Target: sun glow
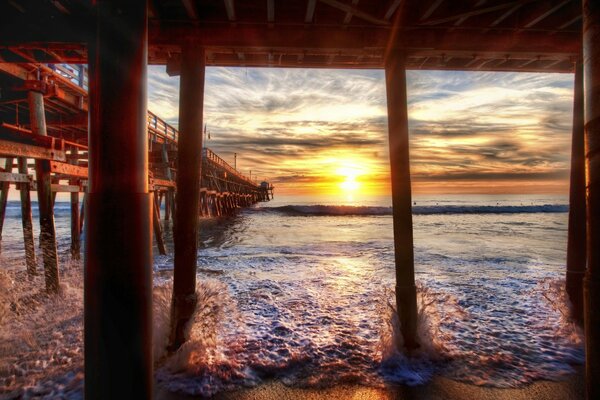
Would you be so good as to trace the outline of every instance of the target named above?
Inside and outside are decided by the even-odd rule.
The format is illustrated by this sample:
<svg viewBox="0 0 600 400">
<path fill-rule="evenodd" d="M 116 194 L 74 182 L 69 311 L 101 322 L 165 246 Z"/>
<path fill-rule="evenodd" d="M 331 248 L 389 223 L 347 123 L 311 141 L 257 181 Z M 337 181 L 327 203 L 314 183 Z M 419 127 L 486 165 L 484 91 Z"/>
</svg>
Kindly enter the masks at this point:
<svg viewBox="0 0 600 400">
<path fill-rule="evenodd" d="M 338 175 L 344 177 L 344 181 L 339 184 L 340 188 L 345 192 L 351 192 L 355 191 L 360 188 L 360 183 L 356 181 L 356 178 L 361 175 L 361 171 L 356 168 L 344 166 L 339 168 L 336 172 Z"/>
</svg>

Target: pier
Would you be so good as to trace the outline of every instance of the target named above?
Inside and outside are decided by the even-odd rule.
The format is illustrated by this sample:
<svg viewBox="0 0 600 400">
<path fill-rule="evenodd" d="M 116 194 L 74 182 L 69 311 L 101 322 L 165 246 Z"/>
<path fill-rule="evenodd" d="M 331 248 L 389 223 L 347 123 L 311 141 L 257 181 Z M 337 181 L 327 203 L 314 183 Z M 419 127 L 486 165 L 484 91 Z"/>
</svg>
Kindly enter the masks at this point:
<svg viewBox="0 0 600 400">
<path fill-rule="evenodd" d="M 48 288 L 54 290 L 58 287 L 56 240 L 52 219 L 52 207 L 44 208 L 55 201 L 57 193 L 70 193 L 71 211 L 71 254 L 77 260 L 80 256 L 80 245 L 84 222 L 84 199 L 88 184 L 88 121 L 87 68 L 82 65 L 26 63 L 10 64 L 0 63 L 0 80 L 10 83 L 11 92 L 3 91 L 3 100 L 0 105 L 3 115 L 0 125 L 0 156 L 5 158 L 0 175 L 0 229 L 4 221 L 8 193 L 12 190 L 19 190 L 20 196 L 27 267 L 31 274 L 36 274 L 34 240 L 32 232 L 31 192 L 37 192 L 40 212 L 50 225 L 43 225 L 41 240 L 44 252 Z M 268 201 L 272 196 L 272 186 L 264 187 L 236 170 L 209 148 L 198 149 L 202 156 L 199 217 L 218 217 L 232 215 L 239 209 L 263 201 Z M 149 167 L 148 180 L 149 189 L 153 194 L 153 233 L 160 254 L 166 254 L 160 219 L 167 221 L 173 218 L 175 207 L 177 167 L 178 130 L 148 110 L 147 127 Z"/>
<path fill-rule="evenodd" d="M 72 192 L 73 238 L 77 243 L 80 193 L 85 193 L 85 342 L 86 398 L 148 398 L 152 396 L 151 301 L 152 234 L 160 239 L 159 204 L 165 201 L 165 216 L 175 220 L 175 258 L 171 350 L 183 344 L 185 328 L 196 304 L 195 280 L 199 215 L 224 215 L 253 202 L 269 199 L 270 185 L 259 185 L 240 175 L 209 149 L 202 151 L 204 77 L 206 66 L 234 66 L 311 68 L 372 68 L 385 69 L 393 208 L 397 307 L 406 351 L 418 348 L 414 258 L 406 69 L 575 73 L 575 86 L 568 262 L 566 268 L 568 293 L 585 328 L 587 398 L 600 399 L 600 279 L 600 4 L 594 0 L 504 1 L 396 0 L 373 2 L 327 0 L 283 1 L 226 0 L 222 1 L 100 0 L 93 2 L 57 0 L 50 2 L 3 2 L 0 8 L 1 155 L 7 159 L 1 173 L 4 205 L 10 185 L 21 188 L 25 249 L 32 245 L 29 191 L 38 192 L 46 285 L 49 292 L 58 290 L 58 270 L 52 212 L 53 192 Z M 146 110 L 146 77 L 148 64 L 164 65 L 168 74 L 180 76 L 180 111 L 178 132 Z M 45 64 L 81 66 L 72 77 Z"/>
</svg>

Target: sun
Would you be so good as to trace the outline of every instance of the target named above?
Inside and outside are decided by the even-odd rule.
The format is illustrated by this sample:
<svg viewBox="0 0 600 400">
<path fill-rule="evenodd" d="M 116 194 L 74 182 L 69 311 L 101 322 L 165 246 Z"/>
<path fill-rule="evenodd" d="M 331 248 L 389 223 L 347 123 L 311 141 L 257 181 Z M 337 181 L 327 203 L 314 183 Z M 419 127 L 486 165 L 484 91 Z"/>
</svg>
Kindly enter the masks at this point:
<svg viewBox="0 0 600 400">
<path fill-rule="evenodd" d="M 341 167 L 336 171 L 338 175 L 344 177 L 344 181 L 339 184 L 340 188 L 345 192 L 353 192 L 360 188 L 360 183 L 355 180 L 360 175 L 360 171 L 354 168 L 348 167 Z"/>
</svg>

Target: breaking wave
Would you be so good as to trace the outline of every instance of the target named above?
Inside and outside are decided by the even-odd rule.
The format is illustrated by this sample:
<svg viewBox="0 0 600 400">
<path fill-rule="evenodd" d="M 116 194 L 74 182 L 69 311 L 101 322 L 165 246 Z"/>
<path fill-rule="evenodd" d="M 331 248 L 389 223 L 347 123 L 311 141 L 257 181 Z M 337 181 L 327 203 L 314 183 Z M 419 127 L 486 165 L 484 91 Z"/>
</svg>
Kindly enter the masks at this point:
<svg viewBox="0 0 600 400">
<path fill-rule="evenodd" d="M 543 205 L 472 205 L 440 205 L 412 206 L 413 214 L 418 215 L 453 214 L 507 214 L 530 213 L 561 213 L 568 212 L 568 205 L 560 204 L 545 204 Z M 264 211 L 281 213 L 286 215 L 309 216 L 369 216 L 392 215 L 392 207 L 362 206 L 336 205 L 284 205 L 286 206 L 258 208 L 254 209 L 256 211 Z"/>
</svg>

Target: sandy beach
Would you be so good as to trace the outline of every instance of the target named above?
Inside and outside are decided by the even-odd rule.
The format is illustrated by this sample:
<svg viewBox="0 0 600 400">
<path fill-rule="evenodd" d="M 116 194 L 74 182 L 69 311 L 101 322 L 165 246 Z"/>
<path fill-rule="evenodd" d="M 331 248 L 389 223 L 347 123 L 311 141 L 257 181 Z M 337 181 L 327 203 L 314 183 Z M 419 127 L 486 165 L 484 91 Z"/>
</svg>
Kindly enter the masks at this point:
<svg viewBox="0 0 600 400">
<path fill-rule="evenodd" d="M 584 399 L 584 371 L 582 367 L 578 367 L 576 373 L 568 376 L 562 381 L 557 382 L 549 381 L 538 381 L 522 387 L 505 389 L 467 384 L 441 377 L 437 377 L 427 384 L 413 387 L 405 386 L 389 386 L 384 389 L 354 385 L 341 385 L 329 388 L 313 389 L 306 389 L 289 387 L 278 381 L 271 381 L 250 389 L 219 393 L 212 398 L 216 400 L 365 400 L 381 399 L 386 400 L 475 400 L 571 400 Z M 156 400 L 173 400 L 196 399 L 202 398 L 168 392 L 160 387 L 156 387 Z"/>
</svg>

